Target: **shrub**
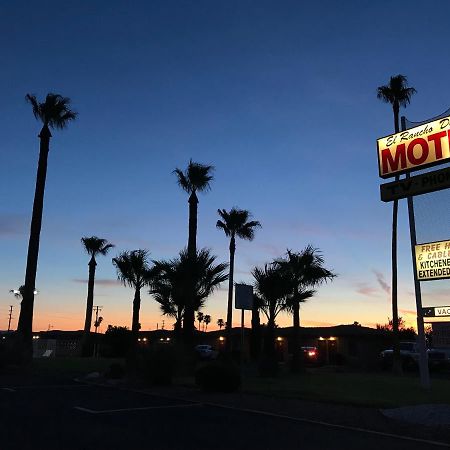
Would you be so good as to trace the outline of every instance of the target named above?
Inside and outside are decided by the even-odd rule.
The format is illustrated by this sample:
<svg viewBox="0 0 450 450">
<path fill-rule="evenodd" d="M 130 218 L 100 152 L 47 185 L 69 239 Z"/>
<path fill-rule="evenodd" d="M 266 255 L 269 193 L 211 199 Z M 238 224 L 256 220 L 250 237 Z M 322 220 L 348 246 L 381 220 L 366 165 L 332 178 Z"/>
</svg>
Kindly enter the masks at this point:
<svg viewBox="0 0 450 450">
<path fill-rule="evenodd" d="M 171 385 L 175 367 L 175 355 L 173 349 L 169 347 L 161 348 L 150 350 L 142 354 L 138 365 L 139 370 L 145 379 L 156 385 Z"/>
<path fill-rule="evenodd" d="M 241 378 L 239 368 L 234 363 L 227 361 L 213 361 L 199 366 L 195 373 L 195 380 L 197 385 L 206 391 L 214 392 L 234 392 L 241 386 Z"/>
<path fill-rule="evenodd" d="M 279 371 L 279 366 L 277 361 L 275 357 L 269 356 L 265 356 L 261 358 L 261 359 L 258 366 L 259 375 L 263 377 L 274 377 L 278 375 Z"/>
</svg>

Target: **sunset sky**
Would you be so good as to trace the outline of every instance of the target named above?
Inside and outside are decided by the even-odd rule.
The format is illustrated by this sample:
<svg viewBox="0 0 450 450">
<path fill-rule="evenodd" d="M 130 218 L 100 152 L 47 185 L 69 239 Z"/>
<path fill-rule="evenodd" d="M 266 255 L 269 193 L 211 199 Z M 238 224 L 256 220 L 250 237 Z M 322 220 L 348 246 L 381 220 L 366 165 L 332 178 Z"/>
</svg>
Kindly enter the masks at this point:
<svg viewBox="0 0 450 450">
<path fill-rule="evenodd" d="M 0 73 L 2 133 L 0 167 L 0 329 L 6 329 L 9 305 L 15 305 L 13 327 L 17 322 L 20 304 L 8 291 L 23 284 L 38 153 L 40 127 L 23 97 L 32 92 L 42 100 L 49 91 L 70 97 L 79 116 L 65 131 L 54 131 L 50 150 L 35 304 L 34 329 L 79 329 L 83 327 L 89 259 L 80 245 L 80 237 L 98 235 L 117 245 L 108 256 L 98 258 L 95 304 L 103 306 L 104 325 L 131 325 L 132 290 L 118 284 L 111 260 L 119 251 L 146 248 L 154 259 L 173 258 L 187 243 L 188 196 L 178 187 L 172 170 L 186 167 L 190 159 L 215 166 L 211 192 L 199 196 L 198 247 L 209 247 L 220 261 L 228 261 L 228 240 L 215 226 L 218 208 L 247 208 L 262 225 L 253 242 L 237 242 L 235 281 L 252 283 L 251 269 L 282 255 L 288 248 L 298 252 L 310 243 L 322 251 L 327 266 L 339 275 L 336 280 L 320 288 L 316 296 L 301 308 L 301 323 L 306 326 L 346 324 L 356 321 L 369 326 L 387 322 L 390 312 L 390 237 L 392 205 L 380 202 L 376 139 L 393 132 L 392 110 L 376 98 L 376 87 L 387 83 L 391 75 L 404 74 L 418 92 L 404 113 L 412 121 L 425 120 L 450 108 L 448 37 L 449 2 L 424 2 L 320 1 L 133 1 L 14 1 L 0 5 L 2 69 Z M 401 202 L 399 219 L 399 315 L 414 323 L 415 304 L 405 200 Z M 142 330 L 155 329 L 164 320 L 155 301 L 143 291 L 141 315 Z M 425 285 L 423 305 L 440 305 L 449 303 L 448 280 Z M 209 300 L 204 312 L 212 316 L 212 325 L 226 316 L 226 283 Z M 449 239 L 427 230 L 427 205 L 419 212 L 419 240 Z M 441 217 L 433 218 L 437 230 L 449 229 L 448 206 Z M 280 315 L 278 325 L 289 325 L 292 319 Z M 165 318 L 167 329 L 173 321 Z"/>
</svg>

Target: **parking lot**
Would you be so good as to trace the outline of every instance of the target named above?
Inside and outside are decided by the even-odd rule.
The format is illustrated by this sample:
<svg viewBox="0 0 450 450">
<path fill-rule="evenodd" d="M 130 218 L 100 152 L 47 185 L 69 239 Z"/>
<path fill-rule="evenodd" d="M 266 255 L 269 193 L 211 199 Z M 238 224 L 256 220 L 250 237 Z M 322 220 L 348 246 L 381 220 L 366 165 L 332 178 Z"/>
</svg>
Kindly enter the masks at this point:
<svg viewBox="0 0 450 450">
<path fill-rule="evenodd" d="M 17 385 L 11 383 L 0 385 L 0 414 L 1 450 L 38 450 L 42 449 L 83 450 L 148 448 L 155 449 L 279 449 L 379 449 L 383 447 L 391 449 L 417 449 L 450 447 L 444 444 L 392 436 L 328 424 L 275 414 L 224 407 L 206 402 L 187 401 L 130 389 L 100 386 L 72 381 L 63 383 L 32 383 Z"/>
</svg>

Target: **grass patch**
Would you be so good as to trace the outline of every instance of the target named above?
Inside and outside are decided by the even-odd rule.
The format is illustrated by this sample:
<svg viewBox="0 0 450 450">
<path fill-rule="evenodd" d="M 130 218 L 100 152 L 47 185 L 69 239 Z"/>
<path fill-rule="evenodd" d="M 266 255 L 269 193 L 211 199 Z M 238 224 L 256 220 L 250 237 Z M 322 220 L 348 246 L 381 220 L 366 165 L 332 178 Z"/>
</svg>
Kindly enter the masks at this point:
<svg viewBox="0 0 450 450">
<path fill-rule="evenodd" d="M 442 379 L 433 379 L 431 391 L 426 391 L 421 388 L 418 375 L 414 376 L 407 375 L 399 377 L 388 374 L 336 373 L 305 373 L 295 376 L 288 373 L 277 378 L 263 378 L 253 377 L 244 379 L 244 392 L 255 393 L 287 398 L 295 398 L 307 400 L 347 404 L 372 407 L 395 407 L 418 404 L 435 403 L 450 403 L 450 380 Z"/>
</svg>

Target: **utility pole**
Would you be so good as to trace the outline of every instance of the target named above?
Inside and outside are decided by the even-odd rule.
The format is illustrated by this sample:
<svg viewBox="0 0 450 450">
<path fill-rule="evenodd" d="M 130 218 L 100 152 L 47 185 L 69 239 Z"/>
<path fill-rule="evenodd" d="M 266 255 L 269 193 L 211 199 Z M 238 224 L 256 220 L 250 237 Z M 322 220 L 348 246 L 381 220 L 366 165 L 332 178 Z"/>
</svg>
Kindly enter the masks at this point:
<svg viewBox="0 0 450 450">
<path fill-rule="evenodd" d="M 98 316 L 100 311 L 101 313 L 103 306 L 93 306 L 93 310 L 95 311 L 95 320 L 94 324 L 95 330 L 95 335 L 97 334 L 99 326 L 103 320 L 103 318 Z M 95 337 L 94 346 L 94 357 L 98 357 L 98 347 L 97 336 Z"/>
<path fill-rule="evenodd" d="M 9 305 L 10 309 L 9 308 L 9 312 L 8 329 L 8 333 L 10 330 L 11 322 L 13 309 L 13 305 Z"/>
<path fill-rule="evenodd" d="M 93 306 L 93 310 L 95 311 L 95 320 L 94 325 L 95 329 L 95 333 L 97 333 L 98 328 L 100 324 L 99 321 L 99 312 L 101 312 L 103 307 L 104 306 Z"/>
</svg>

